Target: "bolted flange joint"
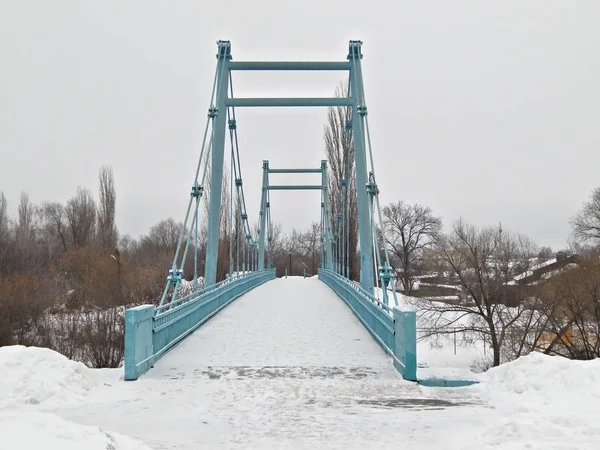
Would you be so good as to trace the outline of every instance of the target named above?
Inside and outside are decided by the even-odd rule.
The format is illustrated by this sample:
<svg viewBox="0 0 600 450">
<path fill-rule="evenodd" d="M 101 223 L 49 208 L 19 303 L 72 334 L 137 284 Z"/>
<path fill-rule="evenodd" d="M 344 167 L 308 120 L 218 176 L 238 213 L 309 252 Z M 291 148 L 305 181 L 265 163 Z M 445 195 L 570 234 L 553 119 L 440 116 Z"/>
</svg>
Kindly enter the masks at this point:
<svg viewBox="0 0 600 450">
<path fill-rule="evenodd" d="M 169 270 L 169 274 L 167 277 L 167 281 L 171 283 L 171 284 L 175 284 L 178 282 L 182 280 L 182 276 L 183 272 L 181 269 L 171 269 Z"/>
<path fill-rule="evenodd" d="M 232 59 L 231 50 L 231 45 L 230 41 L 226 40 L 220 40 L 217 42 L 218 48 L 217 59 L 226 59 L 230 60 Z"/>
<path fill-rule="evenodd" d="M 367 192 L 373 196 L 375 196 L 379 194 L 379 190 L 376 183 L 375 184 L 375 180 L 373 172 L 369 172 L 369 182 L 367 185 Z"/>
<path fill-rule="evenodd" d="M 379 277 L 383 284 L 386 286 L 389 284 L 393 277 L 393 270 L 391 267 L 387 266 L 379 266 L 378 271 Z"/>
<path fill-rule="evenodd" d="M 379 190 L 377 186 L 374 182 L 370 182 L 372 183 L 367 184 L 366 189 L 367 187 L 367 191 L 370 195 L 374 196 L 379 194 Z"/>
<path fill-rule="evenodd" d="M 192 197 L 197 198 L 202 196 L 204 188 L 196 183 L 192 186 L 191 195 Z"/>
<path fill-rule="evenodd" d="M 236 120 L 234 119 L 230 119 L 228 123 L 229 125 L 229 129 L 232 130 L 236 130 L 237 126 L 236 124 Z"/>
<path fill-rule="evenodd" d="M 218 108 L 213 106 L 214 107 L 209 107 L 208 112 L 208 117 L 212 119 L 216 118 L 218 115 Z"/>
<path fill-rule="evenodd" d="M 348 60 L 357 59 L 362 59 L 362 55 L 361 51 L 362 41 L 358 40 L 351 40 L 349 43 L 349 53 L 347 58 Z"/>
</svg>

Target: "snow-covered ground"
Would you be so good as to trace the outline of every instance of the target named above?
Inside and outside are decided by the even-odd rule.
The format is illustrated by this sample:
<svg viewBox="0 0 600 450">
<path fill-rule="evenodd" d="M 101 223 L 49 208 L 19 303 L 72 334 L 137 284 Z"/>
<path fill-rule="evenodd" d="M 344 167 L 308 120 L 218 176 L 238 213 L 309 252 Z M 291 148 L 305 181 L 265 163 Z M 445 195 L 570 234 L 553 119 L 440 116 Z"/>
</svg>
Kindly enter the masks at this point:
<svg viewBox="0 0 600 450">
<path fill-rule="evenodd" d="M 52 411 L 61 407 L 84 409 L 88 407 L 90 394 L 96 392 L 101 385 L 101 374 L 111 372 L 110 377 L 117 375 L 116 371 L 91 370 L 81 363 L 72 361 L 50 349 L 31 347 L 12 346 L 0 348 L 0 436 L 1 448 L 11 449 L 54 450 L 146 450 L 150 447 L 135 439 L 112 432 L 108 432 L 97 426 L 90 426 L 63 419 Z"/>
<path fill-rule="evenodd" d="M 580 362 L 533 354 L 476 376 L 481 383 L 465 388 L 428 388 L 404 381 L 395 372 L 387 355 L 378 347 L 341 300 L 317 279 L 287 278 L 260 286 L 232 304 L 161 360 L 151 371 L 136 382 L 122 382 L 122 370 L 91 370 L 43 348 L 0 347 L 0 447 L 10 449 L 227 449 L 231 448 L 260 449 L 310 448 L 353 449 L 440 449 L 598 449 L 600 433 L 600 361 Z"/>
</svg>

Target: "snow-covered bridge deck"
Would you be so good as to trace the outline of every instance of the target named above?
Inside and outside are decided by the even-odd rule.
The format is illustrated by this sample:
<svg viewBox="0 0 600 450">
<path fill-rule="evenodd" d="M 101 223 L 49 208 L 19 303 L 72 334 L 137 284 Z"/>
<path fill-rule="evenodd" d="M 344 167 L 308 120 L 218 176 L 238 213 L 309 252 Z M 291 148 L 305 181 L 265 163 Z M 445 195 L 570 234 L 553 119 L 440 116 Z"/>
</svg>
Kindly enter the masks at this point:
<svg viewBox="0 0 600 450">
<path fill-rule="evenodd" d="M 113 371 L 106 371 L 107 380 L 103 388 L 91 394 L 84 406 L 66 406 L 57 408 L 57 412 L 67 419 L 136 437 L 155 449 L 286 448 L 336 448 L 341 449 L 370 448 L 376 441 L 378 448 L 396 448 L 400 444 L 409 444 L 409 448 L 439 447 L 439 433 L 445 434 L 445 444 L 463 443 L 465 434 L 451 437 L 462 421 L 455 419 L 456 410 L 469 410 L 469 424 L 484 422 L 485 409 L 470 410 L 473 406 L 462 394 L 428 395 L 417 384 L 404 380 L 394 367 L 390 358 L 368 333 L 344 302 L 326 285 L 317 279 L 288 278 L 270 281 L 254 289 L 231 304 L 169 352 L 136 382 L 116 382 Z M 428 427 L 442 427 L 435 436 L 423 432 L 423 422 Z"/>
<path fill-rule="evenodd" d="M 294 378 L 329 377 L 374 377 L 400 380 L 401 376 L 395 371 L 391 359 L 367 332 L 343 301 L 328 287 L 316 278 L 291 277 L 271 281 L 251 291 L 233 303 L 166 355 L 146 374 L 144 378 L 189 378 L 202 377 L 249 378 L 272 377 Z"/>
</svg>

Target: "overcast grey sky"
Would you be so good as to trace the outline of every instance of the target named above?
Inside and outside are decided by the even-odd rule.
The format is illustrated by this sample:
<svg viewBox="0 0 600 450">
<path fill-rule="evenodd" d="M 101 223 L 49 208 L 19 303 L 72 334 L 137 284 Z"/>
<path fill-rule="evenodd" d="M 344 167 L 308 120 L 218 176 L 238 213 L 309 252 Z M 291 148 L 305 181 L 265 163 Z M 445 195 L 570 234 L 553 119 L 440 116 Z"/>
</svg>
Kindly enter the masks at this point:
<svg viewBox="0 0 600 450">
<path fill-rule="evenodd" d="M 140 0 L 86 1 L 0 0 L 0 185 L 15 213 L 20 191 L 25 189 L 35 203 L 69 198 L 81 184 L 96 192 L 98 167 L 111 163 L 115 173 L 118 199 L 117 222 L 121 232 L 137 236 L 168 215 L 182 221 L 203 131 L 215 64 L 216 40 L 231 39 L 234 59 L 345 60 L 349 39 L 363 39 L 363 71 L 378 180 L 383 204 L 400 199 L 427 204 L 449 224 L 460 217 L 481 225 L 502 223 L 504 227 L 526 233 L 542 245 L 562 246 L 570 230 L 568 221 L 600 181 L 600 1 L 554 1 L 367 1 L 162 1 Z M 258 215 L 262 159 L 269 159 L 273 167 L 317 166 L 324 157 L 323 137 L 326 109 L 272 109 L 238 110 L 238 128 L 245 186 L 252 220 Z M 235 74 L 236 96 L 289 95 L 330 96 L 341 74 Z M 318 193 L 277 192 L 272 196 L 273 219 L 287 227 L 304 227 L 319 219 Z"/>
</svg>

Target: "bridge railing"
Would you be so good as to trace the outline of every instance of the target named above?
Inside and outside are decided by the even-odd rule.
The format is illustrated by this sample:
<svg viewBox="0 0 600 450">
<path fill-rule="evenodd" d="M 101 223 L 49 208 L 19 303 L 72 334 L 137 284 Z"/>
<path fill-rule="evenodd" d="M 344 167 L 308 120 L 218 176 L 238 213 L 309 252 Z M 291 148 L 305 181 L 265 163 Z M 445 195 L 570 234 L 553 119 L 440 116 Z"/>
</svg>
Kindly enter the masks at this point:
<svg viewBox="0 0 600 450">
<path fill-rule="evenodd" d="M 267 281 L 275 278 L 275 269 L 267 269 L 261 271 L 249 272 L 237 275 L 197 292 L 180 298 L 173 302 L 156 307 L 152 305 L 144 305 L 126 310 L 125 315 L 125 347 L 124 376 L 125 380 L 134 380 L 147 371 L 168 351 L 234 300 L 255 287 Z"/>
<path fill-rule="evenodd" d="M 320 280 L 324 282 L 335 291 L 338 296 L 342 298 L 369 332 L 387 353 L 393 358 L 395 367 L 406 380 L 417 381 L 416 343 L 417 339 L 416 326 L 416 314 L 414 310 L 405 309 L 397 307 L 391 307 L 381 303 L 375 296 L 366 291 L 358 284 L 342 276 L 331 270 L 319 269 L 318 275 Z"/>
</svg>

